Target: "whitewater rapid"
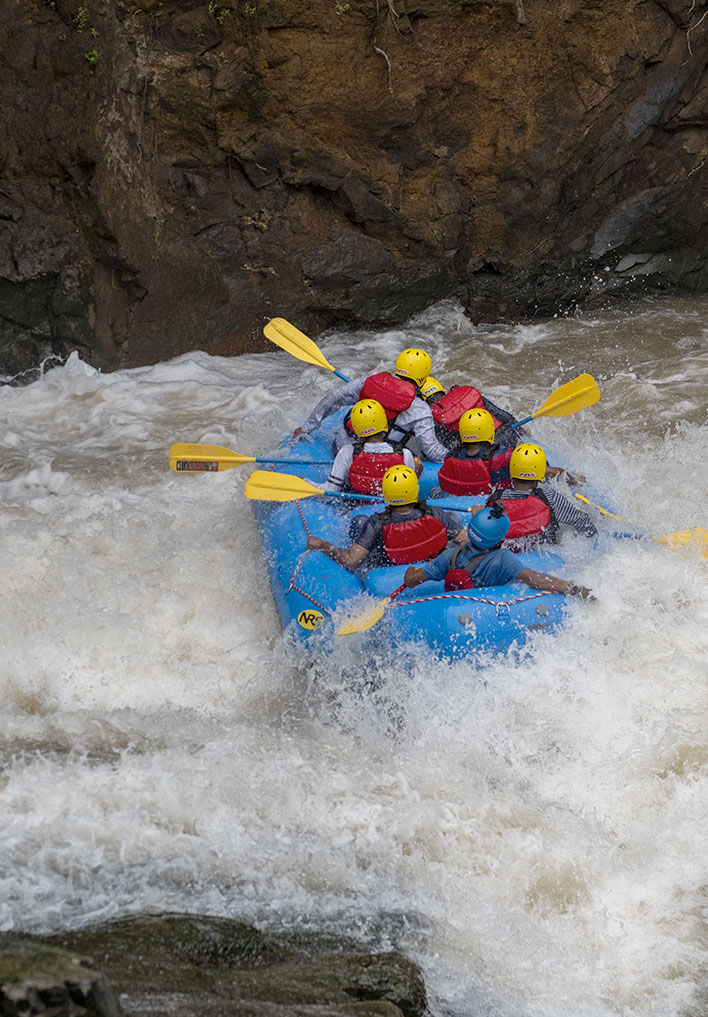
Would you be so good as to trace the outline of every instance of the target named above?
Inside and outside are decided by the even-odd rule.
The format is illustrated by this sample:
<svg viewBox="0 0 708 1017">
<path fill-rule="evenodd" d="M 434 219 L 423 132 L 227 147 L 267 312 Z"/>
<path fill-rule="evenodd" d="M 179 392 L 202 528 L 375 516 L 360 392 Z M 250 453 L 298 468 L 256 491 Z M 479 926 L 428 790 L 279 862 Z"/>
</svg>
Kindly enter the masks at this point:
<svg viewBox="0 0 708 1017">
<path fill-rule="evenodd" d="M 252 508 L 242 493 L 248 465 L 210 476 L 178 476 L 168 469 L 168 446 L 177 441 L 215 443 L 252 456 L 272 452 L 336 378 L 275 351 L 227 359 L 195 352 L 157 366 L 103 375 L 74 357 L 26 387 L 0 386 L 0 552 L 2 617 L 0 779 L 0 930 L 51 931 L 147 910 L 191 911 L 250 919 L 266 929 L 330 927 L 378 948 L 396 946 L 422 965 L 435 1014 L 549 1017 L 681 1017 L 705 979 L 708 746 L 706 666 L 708 561 L 647 542 L 616 542 L 574 576 L 593 588 L 598 603 L 573 606 L 573 622 L 556 637 L 539 634 L 515 657 L 449 665 L 421 653 L 398 661 L 361 659 L 346 645 L 325 663 L 310 664 L 283 638 L 269 589 Z M 398 331 L 329 334 L 320 341 L 331 363 L 350 376 L 387 368 L 403 346 L 424 345 L 442 382 L 470 382 L 520 417 L 539 407 L 554 387 L 587 370 L 597 378 L 603 399 L 572 418 L 534 421 L 534 435 L 587 475 L 631 524 L 651 535 L 708 524 L 708 300 L 648 302 L 584 319 L 557 319 L 532 325 L 472 325 L 455 303 L 436 305 Z M 361 692 L 373 675 L 385 679 L 374 695 Z"/>
</svg>

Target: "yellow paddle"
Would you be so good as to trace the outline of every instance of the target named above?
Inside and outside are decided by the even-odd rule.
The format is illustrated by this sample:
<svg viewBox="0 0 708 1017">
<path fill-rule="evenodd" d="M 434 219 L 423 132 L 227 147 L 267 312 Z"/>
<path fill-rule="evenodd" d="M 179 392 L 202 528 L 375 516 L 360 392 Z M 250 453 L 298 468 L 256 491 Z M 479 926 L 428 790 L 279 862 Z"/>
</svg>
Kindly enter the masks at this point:
<svg viewBox="0 0 708 1017">
<path fill-rule="evenodd" d="M 314 365 L 324 367 L 346 382 L 351 380 L 334 368 L 328 361 L 315 342 L 283 318 L 274 318 L 265 325 L 263 331 L 266 337 L 275 344 L 298 359 Z"/>
<path fill-rule="evenodd" d="M 667 546 L 672 550 L 676 551 L 686 548 L 690 545 L 697 544 L 702 556 L 708 558 L 708 529 L 690 528 L 665 535 L 651 537 L 652 540 Z M 624 521 L 623 517 L 615 514 L 600 506 L 593 503 L 587 498 L 579 493 L 575 493 L 576 498 L 605 515 L 620 521 Z M 628 534 L 619 536 L 635 537 L 641 539 L 643 535 Z"/>
<path fill-rule="evenodd" d="M 176 472 L 216 472 L 226 470 L 240 464 L 257 462 L 262 463 L 300 465 L 330 465 L 332 460 L 313 460 L 285 459 L 245 456 L 221 446 L 199 444 L 177 443 L 170 446 L 169 457 L 170 468 Z"/>
<path fill-rule="evenodd" d="M 516 422 L 513 426 L 517 428 L 540 416 L 552 416 L 557 417 L 569 415 L 594 404 L 600 399 L 600 391 L 594 378 L 589 374 L 583 374 L 554 390 L 544 403 L 541 408 L 525 418 Z"/>
<path fill-rule="evenodd" d="M 247 498 L 254 500 L 262 500 L 283 502 L 302 499 L 316 495 L 321 495 L 368 502 L 381 502 L 382 498 L 372 495 L 356 494 L 345 492 L 328 492 L 297 476 L 266 471 L 256 470 L 249 476 L 244 487 L 244 493 Z"/>
<path fill-rule="evenodd" d="M 381 618 L 394 599 L 406 588 L 404 583 L 387 597 L 372 606 L 356 618 L 352 618 L 346 622 L 337 630 L 336 635 L 341 636 L 352 634 L 365 631 L 373 627 Z"/>
</svg>

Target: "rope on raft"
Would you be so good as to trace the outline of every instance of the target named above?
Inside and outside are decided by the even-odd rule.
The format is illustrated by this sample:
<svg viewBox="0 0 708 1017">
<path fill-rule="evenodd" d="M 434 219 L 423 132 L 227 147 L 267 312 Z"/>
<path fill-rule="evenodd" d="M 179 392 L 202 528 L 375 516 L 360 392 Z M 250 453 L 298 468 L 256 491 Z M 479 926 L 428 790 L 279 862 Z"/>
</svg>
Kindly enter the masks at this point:
<svg viewBox="0 0 708 1017">
<path fill-rule="evenodd" d="M 324 614 L 331 615 L 331 611 L 323 605 L 321 604 L 313 597 L 297 586 L 291 581 L 287 592 L 293 590 L 299 593 L 318 607 Z"/>
<path fill-rule="evenodd" d="M 392 602 L 391 606 L 408 606 L 423 602 L 454 598 L 495 605 L 498 613 L 500 608 L 509 608 L 511 605 L 540 597 L 551 595 L 553 591 L 542 591 L 540 592 L 503 601 L 471 596 L 466 594 L 452 592 L 426 597 L 416 598 L 415 600 L 405 601 L 396 600 Z"/>
<path fill-rule="evenodd" d="M 325 615 L 331 615 L 331 611 L 295 584 L 294 580 L 310 550 L 306 550 L 299 558 L 291 577 L 286 591 L 286 595 L 293 590 L 299 593 L 318 607 Z M 310 532 L 303 512 L 299 500 L 295 502 L 298 509 L 303 525 L 308 536 L 310 536 Z"/>
</svg>

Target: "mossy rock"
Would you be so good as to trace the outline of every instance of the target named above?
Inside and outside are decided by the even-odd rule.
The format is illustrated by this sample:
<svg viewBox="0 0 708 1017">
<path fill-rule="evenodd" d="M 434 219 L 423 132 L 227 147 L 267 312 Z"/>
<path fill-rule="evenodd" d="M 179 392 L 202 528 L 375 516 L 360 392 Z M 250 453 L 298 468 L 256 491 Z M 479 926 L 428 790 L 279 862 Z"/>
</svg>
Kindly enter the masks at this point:
<svg viewBox="0 0 708 1017">
<path fill-rule="evenodd" d="M 61 1017 L 120 1017 L 121 1011 L 113 990 L 102 974 L 90 969 L 74 954 L 33 941 L 6 935 L 0 937 L 0 1013 L 5 1017 L 24 1017 L 28 1014 Z"/>
<path fill-rule="evenodd" d="M 340 1006 L 355 1003 L 379 1002 L 393 1005 L 407 1017 L 419 1017 L 426 1012 L 426 995 L 423 980 L 417 968 L 399 954 L 391 952 L 380 954 L 333 954 L 306 959 L 299 959 L 270 967 L 266 972 L 252 971 L 221 975 L 218 980 L 219 989 L 225 995 L 237 995 L 244 999 L 264 999 L 280 1004 Z"/>
<path fill-rule="evenodd" d="M 270 1003 L 276 1008 L 310 1008 L 333 1010 L 343 1017 L 357 1007 L 359 1014 L 388 1016 L 393 1008 L 406 1017 L 419 1017 L 426 1012 L 426 994 L 422 977 L 416 966 L 397 953 L 370 954 L 352 950 L 350 944 L 339 945 L 327 936 L 318 950 L 311 934 L 304 934 L 300 945 L 296 933 L 289 933 L 287 948 L 248 925 L 224 918 L 176 915 L 128 917 L 108 924 L 49 937 L 45 942 L 86 955 L 111 981 L 129 1013 L 139 1013 L 148 999 L 151 1012 L 188 1013 L 189 1007 L 205 1015 L 242 1012 L 247 1004 L 264 1014 Z M 236 1002 L 242 1010 L 233 1010 Z"/>
<path fill-rule="evenodd" d="M 259 931 L 244 923 L 222 918 L 181 915 L 131 917 L 50 937 L 48 941 L 58 946 L 84 954 L 109 977 L 119 991 L 143 987 L 179 991 L 207 988 L 212 984 L 214 971 L 224 968 L 248 969 L 283 962 L 290 953 L 269 942 Z"/>
</svg>

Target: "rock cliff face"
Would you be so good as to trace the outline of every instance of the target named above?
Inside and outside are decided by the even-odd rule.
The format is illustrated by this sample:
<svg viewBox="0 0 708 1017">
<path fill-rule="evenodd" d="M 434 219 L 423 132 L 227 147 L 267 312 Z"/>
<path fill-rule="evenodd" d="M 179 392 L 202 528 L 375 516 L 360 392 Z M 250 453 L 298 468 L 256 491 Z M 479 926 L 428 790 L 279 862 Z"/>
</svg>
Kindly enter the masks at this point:
<svg viewBox="0 0 708 1017">
<path fill-rule="evenodd" d="M 150 363 L 196 347 L 223 354 L 266 348 L 260 329 L 267 318 L 281 314 L 312 334 L 333 323 L 393 323 L 440 298 L 457 296 L 475 319 L 543 313 L 571 306 L 591 294 L 635 284 L 708 289 L 708 4 L 692 0 L 80 0 L 7 0 L 0 14 L 3 102 L 0 121 L 0 373 L 12 374 L 74 349 L 104 369 Z"/>
</svg>

